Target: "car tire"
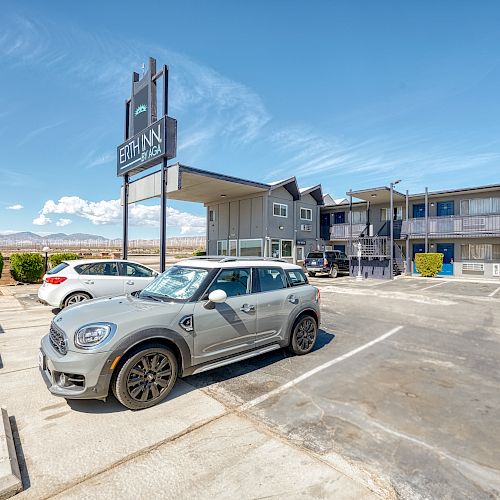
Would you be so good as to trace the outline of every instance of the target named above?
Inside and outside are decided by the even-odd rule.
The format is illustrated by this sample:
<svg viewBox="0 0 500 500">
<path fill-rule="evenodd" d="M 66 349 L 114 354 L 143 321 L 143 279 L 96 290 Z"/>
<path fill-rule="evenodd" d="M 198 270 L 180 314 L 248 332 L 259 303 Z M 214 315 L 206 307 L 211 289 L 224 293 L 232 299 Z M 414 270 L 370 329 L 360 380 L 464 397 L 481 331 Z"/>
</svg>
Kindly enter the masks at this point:
<svg viewBox="0 0 500 500">
<path fill-rule="evenodd" d="M 121 365 L 112 385 L 112 389 L 115 396 L 120 403 L 131 410 L 138 410 L 151 407 L 163 401 L 171 391 L 176 381 L 178 373 L 178 363 L 175 354 L 168 348 L 161 344 L 155 343 L 148 343 L 133 351 Z"/>
<path fill-rule="evenodd" d="M 310 272 L 309 270 L 308 275 L 311 277 L 315 277 L 316 275 L 316 273 L 314 272 Z"/>
<path fill-rule="evenodd" d="M 338 276 L 338 267 L 335 263 L 330 270 L 329 275 L 332 278 L 337 278 Z"/>
<path fill-rule="evenodd" d="M 88 293 L 84 292 L 74 292 L 67 296 L 64 300 L 61 308 L 65 308 L 69 306 L 77 304 L 86 300 L 88 300 L 92 298 Z"/>
<path fill-rule="evenodd" d="M 318 328 L 316 320 L 313 316 L 307 315 L 303 315 L 298 318 L 293 327 L 291 334 L 291 338 L 289 348 L 291 352 L 297 355 L 303 355 L 309 353 L 314 347 L 316 341 Z"/>
</svg>

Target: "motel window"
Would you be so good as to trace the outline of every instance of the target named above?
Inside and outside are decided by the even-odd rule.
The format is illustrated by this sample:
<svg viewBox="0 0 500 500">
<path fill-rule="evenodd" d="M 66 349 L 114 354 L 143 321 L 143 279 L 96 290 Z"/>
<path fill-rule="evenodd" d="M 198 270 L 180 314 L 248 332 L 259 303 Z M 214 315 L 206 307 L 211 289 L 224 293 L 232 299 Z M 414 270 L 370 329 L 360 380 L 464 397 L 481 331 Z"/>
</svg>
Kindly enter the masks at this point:
<svg viewBox="0 0 500 500">
<path fill-rule="evenodd" d="M 209 222 L 215 222 L 216 218 L 216 215 L 215 210 L 210 209 L 209 212 Z"/>
<path fill-rule="evenodd" d="M 281 257 L 284 258 L 291 258 L 292 256 L 292 240 L 281 240 Z"/>
<path fill-rule="evenodd" d="M 226 240 L 221 240 L 217 241 L 217 255 L 223 256 L 227 256 L 228 254 L 228 241 Z"/>
<path fill-rule="evenodd" d="M 460 215 L 480 215 L 495 214 L 500 213 L 500 197 L 493 197 L 489 198 L 481 198 L 475 199 L 461 200 L 460 205 Z"/>
<path fill-rule="evenodd" d="M 304 220 L 312 221 L 312 209 L 306 208 L 301 208 L 300 211 L 300 217 L 303 221 Z"/>
<path fill-rule="evenodd" d="M 279 203 L 273 203 L 273 216 L 284 217 L 284 218 L 288 217 L 288 205 Z"/>
<path fill-rule="evenodd" d="M 241 256 L 262 257 L 262 239 L 240 239 L 239 242 L 239 255 Z"/>
<path fill-rule="evenodd" d="M 389 221 L 390 219 L 390 208 L 381 208 L 380 211 L 381 217 L 381 221 Z M 394 209 L 394 219 L 392 220 L 402 220 L 402 216 L 403 208 L 402 206 L 395 206 Z"/>
<path fill-rule="evenodd" d="M 367 221 L 367 212 L 365 211 L 353 211 L 351 214 L 353 224 L 365 224 Z"/>
<path fill-rule="evenodd" d="M 229 240 L 229 256 L 237 256 L 237 240 Z"/>
<path fill-rule="evenodd" d="M 461 244 L 461 256 L 462 260 L 500 260 L 500 244 Z"/>
<path fill-rule="evenodd" d="M 280 240 L 274 239 L 272 240 L 271 241 L 271 257 L 274 258 L 280 258 Z"/>
</svg>

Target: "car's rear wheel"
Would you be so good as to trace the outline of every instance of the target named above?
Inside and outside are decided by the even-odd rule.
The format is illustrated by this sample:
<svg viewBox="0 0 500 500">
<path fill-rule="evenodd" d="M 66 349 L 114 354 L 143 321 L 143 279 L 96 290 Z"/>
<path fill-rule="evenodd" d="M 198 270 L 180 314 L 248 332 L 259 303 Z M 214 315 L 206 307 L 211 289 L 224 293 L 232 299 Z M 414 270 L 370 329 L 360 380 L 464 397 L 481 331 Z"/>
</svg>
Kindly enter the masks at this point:
<svg viewBox="0 0 500 500">
<path fill-rule="evenodd" d="M 331 278 L 336 278 L 338 275 L 338 267 L 335 263 L 330 270 L 330 272 L 329 274 Z"/>
<path fill-rule="evenodd" d="M 315 277 L 316 275 L 316 273 L 314 272 L 309 271 L 308 274 L 310 277 Z"/>
<path fill-rule="evenodd" d="M 83 301 L 91 299 L 90 295 L 84 292 L 75 292 L 66 297 L 63 302 L 63 308 L 76 304 L 77 304 Z"/>
<path fill-rule="evenodd" d="M 175 354 L 165 346 L 151 343 L 143 346 L 131 354 L 121 366 L 112 386 L 113 392 L 118 401 L 129 409 L 136 410 L 148 408 L 157 404 L 166 398 L 174 386 L 178 372 L 178 364 Z"/>
<path fill-rule="evenodd" d="M 304 315 L 297 320 L 292 331 L 291 340 L 289 348 L 294 354 L 301 355 L 309 353 L 313 349 L 317 336 L 317 323 L 314 317 L 308 315 Z"/>
</svg>

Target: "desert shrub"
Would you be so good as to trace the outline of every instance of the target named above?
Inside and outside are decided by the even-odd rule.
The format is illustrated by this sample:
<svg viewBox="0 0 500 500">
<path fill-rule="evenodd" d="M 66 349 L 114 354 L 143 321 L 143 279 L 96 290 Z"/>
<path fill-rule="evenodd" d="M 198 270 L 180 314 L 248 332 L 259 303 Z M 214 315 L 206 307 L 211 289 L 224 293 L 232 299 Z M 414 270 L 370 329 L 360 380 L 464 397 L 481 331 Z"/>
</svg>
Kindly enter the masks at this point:
<svg viewBox="0 0 500 500">
<path fill-rule="evenodd" d="M 71 260 L 75 260 L 79 259 L 79 255 L 75 253 L 71 253 L 68 252 L 64 253 L 57 253 L 53 254 L 48 257 L 48 258 L 52 268 L 58 265 L 63 261 Z"/>
<path fill-rule="evenodd" d="M 4 260 L 2 255 L 0 252 L 0 277 L 1 277 L 3 269 Z"/>
<path fill-rule="evenodd" d="M 44 270 L 44 258 L 38 253 L 13 253 L 10 258 L 10 264 L 12 277 L 17 281 L 27 283 L 35 283 L 41 280 Z"/>
<path fill-rule="evenodd" d="M 204 256 L 206 255 L 206 251 L 200 250 L 196 250 L 193 252 L 193 256 Z"/>
<path fill-rule="evenodd" d="M 443 260 L 443 253 L 417 253 L 415 256 L 416 271 L 424 277 L 433 277 L 442 270 Z"/>
</svg>

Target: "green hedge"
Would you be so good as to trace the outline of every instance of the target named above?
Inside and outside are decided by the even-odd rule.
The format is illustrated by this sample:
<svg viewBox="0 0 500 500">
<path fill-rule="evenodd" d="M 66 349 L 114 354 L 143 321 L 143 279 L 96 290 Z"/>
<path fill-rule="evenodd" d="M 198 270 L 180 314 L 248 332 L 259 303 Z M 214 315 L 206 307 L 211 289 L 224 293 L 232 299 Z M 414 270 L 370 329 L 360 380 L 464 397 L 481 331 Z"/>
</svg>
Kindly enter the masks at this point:
<svg viewBox="0 0 500 500">
<path fill-rule="evenodd" d="M 75 253 L 57 253 L 50 255 L 48 258 L 52 268 L 58 265 L 63 261 L 71 260 L 75 260 L 79 259 L 79 255 Z"/>
<path fill-rule="evenodd" d="M 13 253 L 10 258 L 10 264 L 12 277 L 17 281 L 28 283 L 35 283 L 40 281 L 44 271 L 44 258 L 38 253 Z"/>
<path fill-rule="evenodd" d="M 197 250 L 193 252 L 193 256 L 204 256 L 206 255 L 206 251 L 201 250 Z"/>
<path fill-rule="evenodd" d="M 4 261 L 2 254 L 0 252 L 0 277 L 1 277 L 3 269 Z"/>
<path fill-rule="evenodd" d="M 416 271 L 425 277 L 433 277 L 442 270 L 443 260 L 444 255 L 441 253 L 417 253 L 415 256 Z"/>
</svg>

